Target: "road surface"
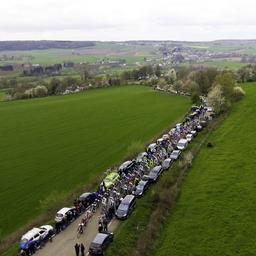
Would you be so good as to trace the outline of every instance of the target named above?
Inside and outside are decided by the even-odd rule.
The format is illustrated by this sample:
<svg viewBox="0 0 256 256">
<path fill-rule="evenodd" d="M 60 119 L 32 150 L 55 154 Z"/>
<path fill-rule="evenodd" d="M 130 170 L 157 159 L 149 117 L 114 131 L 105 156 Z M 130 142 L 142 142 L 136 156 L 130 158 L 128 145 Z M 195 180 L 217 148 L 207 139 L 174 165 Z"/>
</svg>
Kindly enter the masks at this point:
<svg viewBox="0 0 256 256">
<path fill-rule="evenodd" d="M 89 246 L 92 241 L 98 232 L 98 218 L 100 215 L 99 211 L 95 213 L 85 228 L 84 233 L 77 239 L 77 231 L 78 225 L 81 221 L 82 215 L 72 223 L 63 231 L 57 235 L 53 238 L 52 242 L 47 242 L 46 245 L 36 252 L 36 256 L 76 256 L 74 246 L 77 243 L 83 243 L 85 247 L 85 255 L 88 255 Z M 118 220 L 114 219 L 108 224 L 108 229 L 111 233 L 115 230 L 118 224 Z"/>
</svg>

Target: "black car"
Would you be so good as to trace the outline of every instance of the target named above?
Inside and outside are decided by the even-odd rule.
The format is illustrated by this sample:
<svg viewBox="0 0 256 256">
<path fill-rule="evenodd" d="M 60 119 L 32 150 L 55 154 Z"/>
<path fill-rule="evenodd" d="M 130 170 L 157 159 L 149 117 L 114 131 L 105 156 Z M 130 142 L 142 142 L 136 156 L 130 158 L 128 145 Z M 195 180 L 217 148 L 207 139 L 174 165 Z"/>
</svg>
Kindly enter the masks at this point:
<svg viewBox="0 0 256 256">
<path fill-rule="evenodd" d="M 109 233 L 105 232 L 107 233 L 98 233 L 94 239 L 91 243 L 89 247 L 89 255 L 93 256 L 98 255 L 103 255 L 103 254 L 107 247 L 113 240 L 113 233 Z"/>
<path fill-rule="evenodd" d="M 126 195 L 122 201 L 121 202 L 117 209 L 115 214 L 118 219 L 126 219 L 130 213 L 131 213 L 135 206 L 136 202 L 136 197 L 133 195 Z"/>
<path fill-rule="evenodd" d="M 147 181 L 141 180 L 136 187 L 135 192 L 134 190 L 134 195 L 138 197 L 142 196 L 149 186 L 149 182 L 150 181 L 146 180 Z"/>
<path fill-rule="evenodd" d="M 149 180 L 152 182 L 155 182 L 158 178 L 162 172 L 162 166 L 159 165 L 159 166 L 154 167 L 150 172 L 148 176 L 149 176 Z"/>
<path fill-rule="evenodd" d="M 201 108 L 199 106 L 195 106 L 195 105 L 191 107 L 191 111 L 195 111 Z"/>
<path fill-rule="evenodd" d="M 202 127 L 206 127 L 207 126 L 207 122 L 204 120 L 203 119 L 200 123 L 200 124 Z"/>
<path fill-rule="evenodd" d="M 95 193 L 88 192 L 86 193 L 82 193 L 84 194 L 80 195 L 79 200 L 83 205 L 86 209 L 89 206 L 95 201 L 96 197 Z"/>
</svg>

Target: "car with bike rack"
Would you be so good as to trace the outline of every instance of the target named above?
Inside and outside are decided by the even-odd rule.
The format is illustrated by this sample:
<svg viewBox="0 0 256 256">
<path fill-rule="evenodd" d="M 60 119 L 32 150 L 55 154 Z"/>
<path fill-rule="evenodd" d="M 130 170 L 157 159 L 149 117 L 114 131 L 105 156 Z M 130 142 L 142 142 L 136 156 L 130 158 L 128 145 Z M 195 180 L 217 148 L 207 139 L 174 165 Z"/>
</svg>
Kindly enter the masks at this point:
<svg viewBox="0 0 256 256">
<path fill-rule="evenodd" d="M 117 172 L 112 172 L 108 174 L 103 181 L 104 186 L 108 189 L 109 188 L 116 183 L 116 182 L 120 176 Z"/>
</svg>

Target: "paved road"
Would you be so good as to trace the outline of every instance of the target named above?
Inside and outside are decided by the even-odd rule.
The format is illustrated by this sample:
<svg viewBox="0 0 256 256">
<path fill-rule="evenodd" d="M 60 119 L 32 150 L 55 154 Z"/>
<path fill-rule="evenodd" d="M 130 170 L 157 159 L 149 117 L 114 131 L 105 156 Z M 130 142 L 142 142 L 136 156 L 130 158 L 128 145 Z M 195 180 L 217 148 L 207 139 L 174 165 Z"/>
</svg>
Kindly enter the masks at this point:
<svg viewBox="0 0 256 256">
<path fill-rule="evenodd" d="M 98 222 L 99 212 L 95 213 L 87 225 L 83 234 L 77 239 L 77 228 L 79 223 L 81 222 L 82 216 L 80 216 L 77 220 L 72 223 L 62 232 L 53 238 L 52 242 L 48 242 L 45 246 L 36 253 L 36 255 L 41 256 L 75 256 L 75 252 L 74 245 L 77 243 L 83 243 L 85 247 L 86 253 L 88 255 L 88 248 L 90 244 L 98 232 Z M 115 230 L 118 225 L 118 220 L 114 219 L 109 223 L 108 229 L 112 232 Z"/>
</svg>

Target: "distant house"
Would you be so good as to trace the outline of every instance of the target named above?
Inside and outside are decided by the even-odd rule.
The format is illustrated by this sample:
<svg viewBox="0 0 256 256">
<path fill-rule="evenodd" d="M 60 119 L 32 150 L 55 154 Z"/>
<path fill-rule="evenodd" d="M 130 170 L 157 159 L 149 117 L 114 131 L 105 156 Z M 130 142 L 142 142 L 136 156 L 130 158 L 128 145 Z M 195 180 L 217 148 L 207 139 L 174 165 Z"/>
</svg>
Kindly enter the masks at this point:
<svg viewBox="0 0 256 256">
<path fill-rule="evenodd" d="M 44 67 L 38 64 L 34 64 L 32 65 L 24 65 L 23 68 L 24 68 L 23 73 L 26 76 L 38 76 L 46 74 L 50 75 L 53 74 L 58 74 L 62 69 L 62 65 L 60 64 L 56 64 Z"/>
</svg>

